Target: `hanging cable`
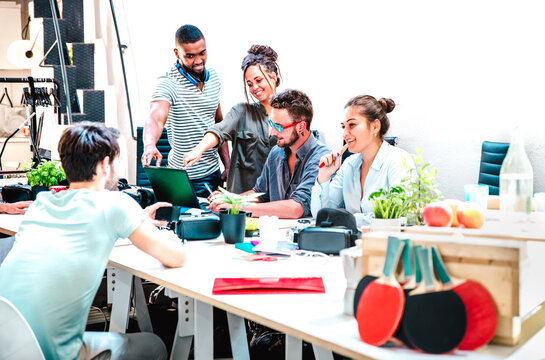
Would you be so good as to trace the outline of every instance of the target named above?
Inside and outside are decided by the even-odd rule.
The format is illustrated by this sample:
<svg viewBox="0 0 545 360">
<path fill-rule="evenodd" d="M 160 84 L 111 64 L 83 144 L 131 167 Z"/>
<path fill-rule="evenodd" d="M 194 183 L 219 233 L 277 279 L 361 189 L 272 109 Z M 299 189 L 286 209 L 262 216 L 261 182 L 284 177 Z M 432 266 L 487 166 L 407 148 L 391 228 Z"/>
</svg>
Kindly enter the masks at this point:
<svg viewBox="0 0 545 360">
<path fill-rule="evenodd" d="M 127 105 L 130 123 L 131 133 L 133 140 L 138 140 L 134 133 L 134 129 L 131 109 L 129 92 L 125 67 L 123 56 L 123 46 L 121 44 L 118 27 L 117 23 L 114 9 L 113 0 L 110 0 L 110 5 L 116 34 L 118 45 L 120 57 L 122 68 L 124 82 L 127 101 Z"/>
</svg>

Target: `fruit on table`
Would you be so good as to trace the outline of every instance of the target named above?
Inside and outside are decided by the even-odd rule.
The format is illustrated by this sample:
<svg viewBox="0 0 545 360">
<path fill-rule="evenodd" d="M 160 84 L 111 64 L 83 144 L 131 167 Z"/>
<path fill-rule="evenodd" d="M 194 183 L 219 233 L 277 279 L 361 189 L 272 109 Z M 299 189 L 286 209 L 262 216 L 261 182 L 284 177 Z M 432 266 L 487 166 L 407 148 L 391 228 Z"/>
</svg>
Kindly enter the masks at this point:
<svg viewBox="0 0 545 360">
<path fill-rule="evenodd" d="M 481 228 L 484 222 L 484 218 L 481 210 L 478 204 L 471 202 L 466 202 L 457 208 L 457 218 L 461 226 L 468 228 L 472 228 L 476 229 Z"/>
<path fill-rule="evenodd" d="M 426 225 L 436 227 L 447 227 L 451 226 L 454 215 L 451 206 L 443 201 L 439 201 L 437 202 L 433 202 L 425 206 L 423 213 L 423 218 Z"/>
<path fill-rule="evenodd" d="M 463 203 L 462 201 L 455 199 L 445 199 L 444 202 L 451 206 L 452 211 L 453 215 L 453 220 L 451 226 L 454 227 L 458 227 L 459 225 L 458 219 L 457 216 L 457 211 L 458 207 L 462 205 Z"/>
<path fill-rule="evenodd" d="M 246 220 L 245 230 L 248 231 L 253 231 L 258 230 L 259 226 L 259 221 L 257 218 L 253 218 L 247 217 Z"/>
</svg>

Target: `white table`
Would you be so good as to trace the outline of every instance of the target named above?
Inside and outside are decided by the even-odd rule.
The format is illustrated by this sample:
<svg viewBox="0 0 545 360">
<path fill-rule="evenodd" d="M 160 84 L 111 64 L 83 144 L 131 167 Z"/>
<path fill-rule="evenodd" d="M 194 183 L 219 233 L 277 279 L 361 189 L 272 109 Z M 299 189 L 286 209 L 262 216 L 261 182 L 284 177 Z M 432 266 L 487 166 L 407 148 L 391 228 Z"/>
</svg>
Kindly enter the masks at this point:
<svg viewBox="0 0 545 360">
<path fill-rule="evenodd" d="M 7 235 L 12 236 L 16 234 L 23 218 L 23 215 L 0 214 L 0 233 L 6 234 Z"/>
<path fill-rule="evenodd" d="M 341 262 L 337 256 L 329 259 L 311 258 L 270 262 L 248 262 L 236 259 L 245 253 L 219 241 L 200 241 L 187 244 L 188 258 L 186 265 L 179 269 L 166 269 L 156 260 L 132 246 L 115 247 L 110 257 L 109 265 L 121 270 L 124 277 L 129 278 L 134 275 L 165 286 L 181 296 L 179 336 L 195 335 L 195 355 L 197 359 L 212 358 L 211 317 L 211 307 L 215 306 L 229 312 L 230 330 L 234 345 L 245 348 L 246 338 L 240 333 L 243 329 L 242 318 L 247 318 L 287 334 L 287 359 L 299 358 L 301 353 L 301 339 L 313 344 L 317 359 L 331 358 L 331 351 L 356 359 L 448 359 L 448 357 L 420 353 L 404 348 L 380 348 L 365 344 L 359 338 L 355 318 L 342 314 L 345 283 Z M 322 276 L 326 289 L 326 294 L 256 295 L 211 295 L 215 277 L 242 277 L 246 276 L 256 277 L 263 276 Z M 457 351 L 454 356 L 475 359 L 543 359 L 542 343 L 545 337 L 543 329 L 521 348 L 490 345 L 473 352 Z M 125 320 L 129 301 L 127 295 L 121 308 L 122 295 L 117 293 L 112 315 L 112 322 L 122 312 Z M 234 358 L 246 358 L 247 351 L 233 348 Z M 173 354 L 185 359 L 185 352 L 180 351 Z M 184 316 L 187 305 L 188 314 L 193 316 Z M 239 326 L 238 331 L 230 325 Z"/>
</svg>

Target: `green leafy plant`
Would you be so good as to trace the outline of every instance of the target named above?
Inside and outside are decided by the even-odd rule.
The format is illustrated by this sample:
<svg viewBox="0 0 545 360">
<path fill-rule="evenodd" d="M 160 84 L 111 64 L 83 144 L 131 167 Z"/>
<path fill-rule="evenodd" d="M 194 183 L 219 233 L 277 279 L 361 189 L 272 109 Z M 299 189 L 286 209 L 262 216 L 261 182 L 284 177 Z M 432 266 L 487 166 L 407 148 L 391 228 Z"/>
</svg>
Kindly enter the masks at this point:
<svg viewBox="0 0 545 360">
<path fill-rule="evenodd" d="M 258 201 L 258 197 L 265 193 L 252 193 L 244 195 L 240 195 L 232 193 L 226 190 L 219 186 L 218 189 L 222 193 L 215 195 L 212 199 L 212 201 L 219 201 L 225 203 L 231 204 L 233 206 L 228 210 L 228 214 L 239 214 L 241 206 L 249 205 Z"/>
<path fill-rule="evenodd" d="M 442 195 L 439 189 L 439 185 L 436 181 L 437 175 L 437 169 L 428 163 L 424 163 L 422 155 L 423 151 L 417 147 L 416 154 L 412 154 L 415 165 L 415 168 L 411 168 L 407 177 L 401 181 L 405 189 L 405 198 L 406 202 L 408 219 L 409 223 L 419 225 L 423 223 L 422 213 L 425 206 L 431 202 L 440 199 Z M 403 166 L 408 167 L 406 163 Z"/>
<path fill-rule="evenodd" d="M 58 185 L 59 182 L 65 180 L 66 176 L 60 162 L 56 161 L 41 161 L 35 169 L 33 169 L 26 173 L 27 178 L 30 186 L 46 186 L 46 187 Z"/>
<path fill-rule="evenodd" d="M 406 191 L 405 186 L 402 184 L 395 186 L 388 186 L 380 189 L 369 196 L 373 209 L 375 218 L 382 219 L 397 219 L 406 216 L 408 210 L 406 198 Z"/>
</svg>

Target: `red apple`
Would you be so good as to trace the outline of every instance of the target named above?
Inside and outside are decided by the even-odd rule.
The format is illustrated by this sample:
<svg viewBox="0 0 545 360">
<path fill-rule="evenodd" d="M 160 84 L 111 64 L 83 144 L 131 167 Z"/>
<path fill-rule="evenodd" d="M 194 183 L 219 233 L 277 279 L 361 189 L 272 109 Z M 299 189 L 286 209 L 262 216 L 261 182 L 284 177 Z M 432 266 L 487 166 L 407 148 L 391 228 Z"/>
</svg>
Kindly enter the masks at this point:
<svg viewBox="0 0 545 360">
<path fill-rule="evenodd" d="M 477 229 L 482 227 L 484 220 L 482 212 L 478 204 L 471 202 L 466 202 L 457 208 L 457 217 L 460 224 L 466 228 L 473 228 Z"/>
<path fill-rule="evenodd" d="M 440 227 L 447 227 L 451 226 L 453 219 L 453 214 L 452 209 L 450 205 L 446 203 L 441 201 L 442 202 L 433 202 L 425 206 L 423 213 L 423 217 L 425 224 L 429 226 Z"/>
<path fill-rule="evenodd" d="M 444 202 L 450 205 L 453 213 L 453 220 L 451 226 L 454 227 L 458 227 L 459 225 L 458 219 L 457 216 L 457 208 L 463 204 L 463 202 L 459 200 L 455 199 L 445 199 Z"/>
</svg>

